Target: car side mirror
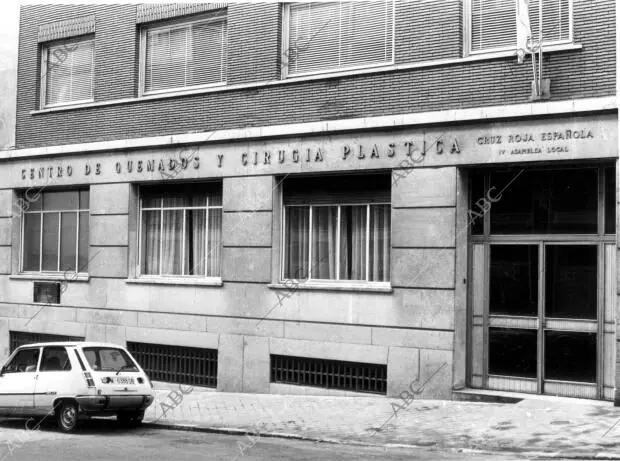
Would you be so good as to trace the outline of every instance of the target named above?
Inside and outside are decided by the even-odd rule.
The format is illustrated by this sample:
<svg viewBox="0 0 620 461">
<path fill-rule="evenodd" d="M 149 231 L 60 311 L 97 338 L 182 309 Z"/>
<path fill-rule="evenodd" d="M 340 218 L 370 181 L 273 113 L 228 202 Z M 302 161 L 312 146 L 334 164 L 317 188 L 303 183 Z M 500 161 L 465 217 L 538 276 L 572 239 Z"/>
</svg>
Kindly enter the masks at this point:
<svg viewBox="0 0 620 461">
<path fill-rule="evenodd" d="M 0 369 L 0 377 L 4 375 L 6 370 L 4 366 L 1 368 Z"/>
</svg>

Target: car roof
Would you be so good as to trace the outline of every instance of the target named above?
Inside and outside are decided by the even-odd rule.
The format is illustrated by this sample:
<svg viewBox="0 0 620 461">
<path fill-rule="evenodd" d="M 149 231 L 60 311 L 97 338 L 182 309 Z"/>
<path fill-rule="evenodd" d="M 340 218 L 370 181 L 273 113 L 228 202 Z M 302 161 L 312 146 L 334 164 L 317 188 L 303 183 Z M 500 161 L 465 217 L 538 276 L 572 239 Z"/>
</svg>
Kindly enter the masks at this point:
<svg viewBox="0 0 620 461">
<path fill-rule="evenodd" d="M 111 343 L 95 342 L 87 342 L 65 341 L 58 342 L 46 342 L 27 344 L 22 345 L 17 349 L 31 347 L 56 346 L 79 347 L 103 347 L 124 348 L 123 346 L 116 344 Z"/>
</svg>

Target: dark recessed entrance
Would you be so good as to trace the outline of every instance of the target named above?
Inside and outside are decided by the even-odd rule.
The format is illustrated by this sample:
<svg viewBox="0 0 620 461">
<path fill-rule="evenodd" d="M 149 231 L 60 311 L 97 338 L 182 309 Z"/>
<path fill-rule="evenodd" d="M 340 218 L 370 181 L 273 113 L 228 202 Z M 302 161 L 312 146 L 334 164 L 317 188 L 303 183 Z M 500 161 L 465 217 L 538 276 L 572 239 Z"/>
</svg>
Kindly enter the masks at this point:
<svg viewBox="0 0 620 461">
<path fill-rule="evenodd" d="M 475 171 L 470 176 L 470 249 L 471 265 L 470 382 L 473 387 L 589 398 L 613 398 L 613 360 L 615 317 L 615 166 L 602 165 L 584 168 L 544 169 L 514 169 L 499 171 Z"/>
</svg>

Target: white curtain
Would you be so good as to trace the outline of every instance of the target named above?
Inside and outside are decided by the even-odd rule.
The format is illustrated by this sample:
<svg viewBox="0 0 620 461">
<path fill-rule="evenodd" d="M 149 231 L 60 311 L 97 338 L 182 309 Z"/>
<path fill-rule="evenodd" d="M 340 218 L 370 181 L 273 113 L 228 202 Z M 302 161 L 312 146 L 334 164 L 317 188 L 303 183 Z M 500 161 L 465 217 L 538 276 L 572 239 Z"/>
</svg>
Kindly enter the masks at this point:
<svg viewBox="0 0 620 461">
<path fill-rule="evenodd" d="M 184 275 L 192 275 L 205 276 L 205 261 L 206 257 L 205 253 L 206 237 L 206 214 L 205 210 L 185 210 L 186 221 L 185 238 L 185 249 L 184 262 L 185 266 Z"/>
<path fill-rule="evenodd" d="M 369 256 L 370 260 L 369 277 L 369 281 L 389 281 L 390 269 L 391 231 L 391 209 L 389 205 L 370 205 L 370 247 Z"/>
<path fill-rule="evenodd" d="M 340 280 L 366 280 L 366 254 L 367 210 L 367 206 L 341 206 L 340 257 Z"/>
<path fill-rule="evenodd" d="M 390 281 L 391 223 L 391 205 L 358 205 L 354 206 L 312 206 L 312 226 L 311 233 L 309 228 L 310 206 L 286 206 L 285 278 L 290 279 L 304 279 L 308 277 L 308 266 L 312 267 L 312 279 L 368 281 Z M 310 262 L 308 261 L 310 244 L 312 238 L 312 253 Z M 339 273 L 337 273 L 337 254 L 339 254 Z M 340 226 L 340 236 L 338 242 L 338 226 Z M 338 208 L 340 208 L 340 220 L 338 220 Z"/>
<path fill-rule="evenodd" d="M 145 196 L 143 202 L 142 241 L 142 273 L 148 275 L 201 276 L 220 277 L 221 255 L 221 238 L 222 212 L 220 208 L 212 208 L 221 206 L 221 193 L 209 194 L 205 192 L 180 189 L 170 189 L 153 197 Z"/>
<path fill-rule="evenodd" d="M 147 275 L 159 275 L 160 246 L 161 216 L 161 210 L 152 210 L 148 211 L 143 211 L 143 226 L 142 263 L 142 272 Z"/>
<path fill-rule="evenodd" d="M 309 207 L 290 206 L 286 208 L 286 225 L 285 232 L 286 236 L 285 259 L 285 272 L 284 277 L 287 279 L 293 279 L 302 280 L 308 278 L 309 260 Z"/>
<path fill-rule="evenodd" d="M 209 245 L 207 259 L 207 276 L 220 276 L 221 258 L 222 219 L 222 209 L 215 209 L 211 208 L 209 211 Z"/>
<path fill-rule="evenodd" d="M 163 246 L 162 251 L 163 252 L 161 274 L 164 275 L 181 275 L 181 262 L 183 219 L 183 210 L 163 210 L 162 242 Z"/>
<path fill-rule="evenodd" d="M 334 206 L 321 206 L 312 208 L 312 250 L 311 277 L 314 279 L 336 279 L 336 256 L 337 234 L 338 207 Z"/>
</svg>

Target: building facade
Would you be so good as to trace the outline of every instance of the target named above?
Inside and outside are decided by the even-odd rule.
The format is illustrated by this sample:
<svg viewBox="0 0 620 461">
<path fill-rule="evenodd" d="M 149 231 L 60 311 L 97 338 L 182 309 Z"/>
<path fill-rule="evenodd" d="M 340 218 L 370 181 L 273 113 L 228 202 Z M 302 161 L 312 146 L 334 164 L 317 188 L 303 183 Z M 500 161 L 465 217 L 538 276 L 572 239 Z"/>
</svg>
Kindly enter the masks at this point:
<svg viewBox="0 0 620 461">
<path fill-rule="evenodd" d="M 379 1 L 372 2 L 97 5 L 30 5 L 21 9 L 18 74 L 16 149 L 0 154 L 0 334 L 5 358 L 16 344 L 42 338 L 82 338 L 128 345 L 154 380 L 188 383 L 234 392 L 397 395 L 412 389 L 424 398 L 451 398 L 502 391 L 616 400 L 618 327 L 617 200 L 618 117 L 616 95 L 616 8 L 614 0 L 544 0 L 529 3 L 534 38 L 543 19 L 542 91 L 534 95 L 532 56 L 518 64 L 516 3 L 471 0 Z"/>
</svg>

